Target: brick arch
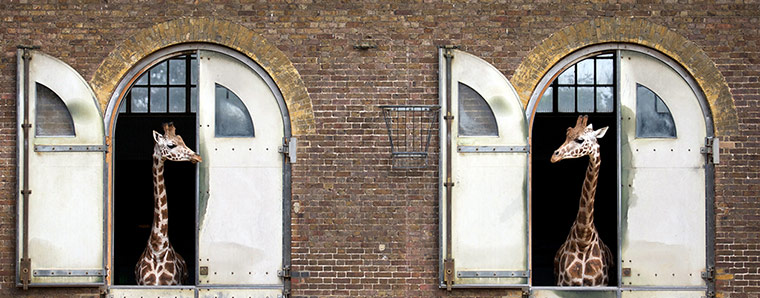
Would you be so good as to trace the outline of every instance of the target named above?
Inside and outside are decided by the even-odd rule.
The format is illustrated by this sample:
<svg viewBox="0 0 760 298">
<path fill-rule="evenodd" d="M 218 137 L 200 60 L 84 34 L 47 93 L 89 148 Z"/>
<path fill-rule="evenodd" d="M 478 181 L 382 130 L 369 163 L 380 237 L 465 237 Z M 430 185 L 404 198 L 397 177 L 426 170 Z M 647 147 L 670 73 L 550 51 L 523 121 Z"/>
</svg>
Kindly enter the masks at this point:
<svg viewBox="0 0 760 298">
<path fill-rule="evenodd" d="M 619 17 L 611 18 L 605 17 L 590 20 L 566 27 L 548 37 L 532 50 L 517 68 L 510 81 L 516 89 L 524 105 L 527 105 L 532 93 L 544 75 L 558 62 L 564 57 L 577 50 L 594 44 L 613 43 L 628 43 L 637 44 L 656 49 L 679 63 L 695 80 L 703 92 L 709 104 L 712 113 L 716 135 L 724 135 L 738 129 L 738 117 L 734 103 L 725 79 L 712 61 L 699 46 L 671 30 L 643 19 L 636 19 Z"/>
<path fill-rule="evenodd" d="M 139 31 L 114 49 L 100 65 L 90 81 L 102 110 L 105 111 L 112 94 L 121 80 L 136 63 L 157 50 L 178 44 L 192 42 L 202 42 L 222 45 L 238 51 L 256 62 L 270 75 L 282 94 L 290 116 L 293 136 L 309 134 L 314 132 L 314 118 L 311 100 L 304 84 L 298 72 L 286 55 L 260 35 L 241 25 L 215 18 L 194 17 L 171 20 Z"/>
</svg>

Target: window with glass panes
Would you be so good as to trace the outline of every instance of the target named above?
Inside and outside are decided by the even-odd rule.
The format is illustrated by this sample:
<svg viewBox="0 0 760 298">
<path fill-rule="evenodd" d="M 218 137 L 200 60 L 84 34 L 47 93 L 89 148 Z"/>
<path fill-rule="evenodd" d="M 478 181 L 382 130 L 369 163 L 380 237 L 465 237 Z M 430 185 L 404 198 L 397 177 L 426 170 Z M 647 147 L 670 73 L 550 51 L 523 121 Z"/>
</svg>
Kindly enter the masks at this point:
<svg viewBox="0 0 760 298">
<path fill-rule="evenodd" d="M 543 95 L 537 107 L 537 113 L 611 113 L 615 112 L 615 100 L 616 94 L 614 53 L 604 53 L 599 55 L 585 59 L 568 68 L 557 77 Z"/>
<path fill-rule="evenodd" d="M 197 60 L 195 54 L 184 54 L 167 59 L 152 67 L 138 78 L 128 93 L 125 101 L 120 107 L 119 112 L 129 114 L 189 113 L 195 113 L 197 106 Z"/>
</svg>

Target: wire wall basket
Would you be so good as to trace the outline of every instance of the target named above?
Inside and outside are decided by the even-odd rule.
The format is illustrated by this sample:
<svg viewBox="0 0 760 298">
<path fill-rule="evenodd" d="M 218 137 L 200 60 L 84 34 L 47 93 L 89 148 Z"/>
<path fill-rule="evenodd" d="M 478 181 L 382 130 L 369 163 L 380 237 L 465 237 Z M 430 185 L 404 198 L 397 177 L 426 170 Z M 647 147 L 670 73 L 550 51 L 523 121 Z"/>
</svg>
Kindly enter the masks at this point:
<svg viewBox="0 0 760 298">
<path fill-rule="evenodd" d="M 427 166 L 428 151 L 432 133 L 438 120 L 440 106 L 434 105 L 385 105 L 380 107 L 383 111 L 383 115 L 390 140 L 391 150 L 392 168 L 397 169 L 408 169 L 423 168 Z"/>
</svg>

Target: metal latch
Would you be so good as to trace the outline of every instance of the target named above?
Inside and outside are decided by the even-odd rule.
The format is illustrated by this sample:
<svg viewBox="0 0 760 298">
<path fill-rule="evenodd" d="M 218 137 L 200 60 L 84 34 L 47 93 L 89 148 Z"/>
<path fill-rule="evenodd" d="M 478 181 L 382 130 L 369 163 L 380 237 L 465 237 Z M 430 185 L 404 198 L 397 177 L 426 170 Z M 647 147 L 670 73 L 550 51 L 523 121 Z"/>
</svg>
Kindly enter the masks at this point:
<svg viewBox="0 0 760 298">
<path fill-rule="evenodd" d="M 278 152 L 283 153 L 288 157 L 290 163 L 296 163 L 297 157 L 297 138 L 293 137 L 289 137 L 291 138 L 283 138 L 283 145 L 279 147 L 278 148 Z"/>
<path fill-rule="evenodd" d="M 720 152 L 719 147 L 719 138 L 715 137 L 705 137 L 705 147 L 700 147 L 700 153 L 705 154 L 707 158 L 712 157 L 712 164 L 719 164 L 720 160 L 719 156 Z"/>
<path fill-rule="evenodd" d="M 454 283 L 454 276 L 455 266 L 454 259 L 450 258 L 448 258 L 444 260 L 444 280 L 446 284 L 446 287 L 447 291 L 451 291 L 453 283 Z"/>
<path fill-rule="evenodd" d="M 29 285 L 31 281 L 31 259 L 29 258 L 22 258 L 20 261 L 20 278 L 23 285 L 23 290 L 27 290 Z"/>
<path fill-rule="evenodd" d="M 200 266 L 200 270 L 199 274 L 202 275 L 208 275 L 209 269 L 209 267 L 207 266 Z"/>
</svg>

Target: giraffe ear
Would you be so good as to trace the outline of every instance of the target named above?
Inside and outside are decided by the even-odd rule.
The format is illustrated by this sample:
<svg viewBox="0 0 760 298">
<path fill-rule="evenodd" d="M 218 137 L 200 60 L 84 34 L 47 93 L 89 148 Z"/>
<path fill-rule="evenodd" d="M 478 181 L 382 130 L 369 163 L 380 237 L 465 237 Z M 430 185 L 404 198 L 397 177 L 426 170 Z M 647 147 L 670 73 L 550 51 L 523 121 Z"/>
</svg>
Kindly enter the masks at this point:
<svg viewBox="0 0 760 298">
<path fill-rule="evenodd" d="M 604 127 L 600 129 L 595 131 L 594 134 L 595 134 L 597 139 L 602 138 L 605 134 L 608 128 L 609 127 Z"/>
<path fill-rule="evenodd" d="M 159 139 L 162 139 L 163 137 L 161 134 L 154 130 L 153 131 L 153 137 L 155 142 L 159 142 Z"/>
</svg>

